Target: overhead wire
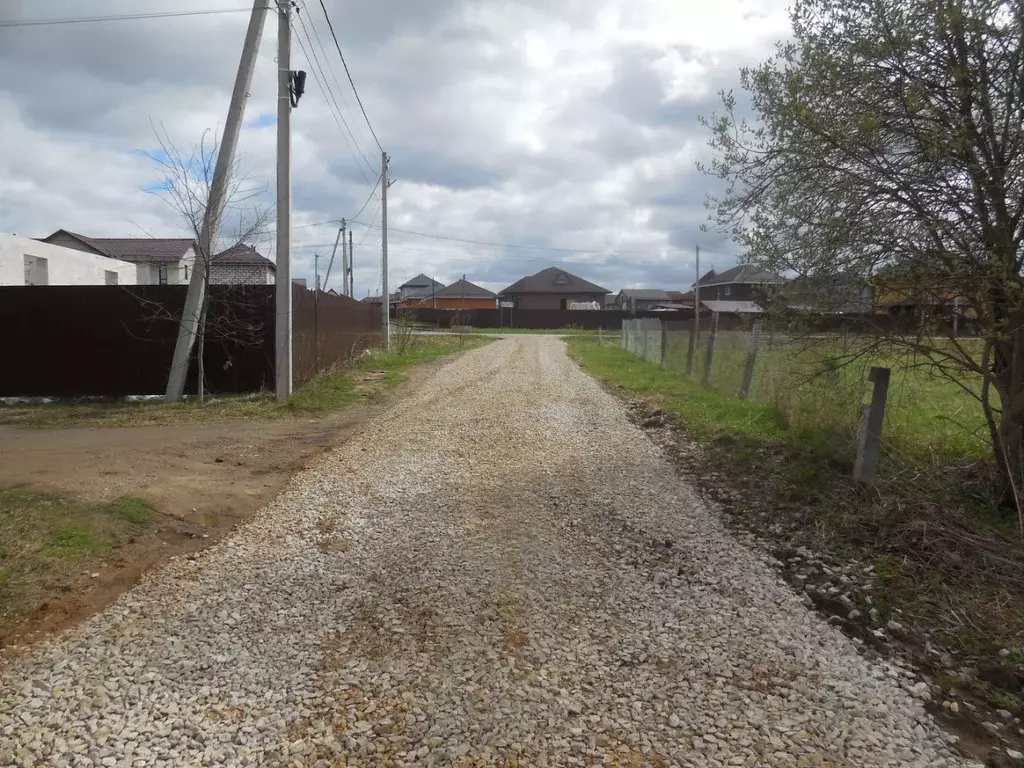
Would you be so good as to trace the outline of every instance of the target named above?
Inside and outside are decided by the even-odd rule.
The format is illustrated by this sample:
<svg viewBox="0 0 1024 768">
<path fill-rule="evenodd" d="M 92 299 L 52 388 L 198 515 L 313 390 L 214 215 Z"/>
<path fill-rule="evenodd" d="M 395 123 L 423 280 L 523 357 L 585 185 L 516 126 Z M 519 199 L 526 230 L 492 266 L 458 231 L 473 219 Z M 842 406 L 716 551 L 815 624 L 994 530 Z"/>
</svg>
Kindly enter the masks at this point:
<svg viewBox="0 0 1024 768">
<path fill-rule="evenodd" d="M 353 110 L 345 94 L 346 89 L 342 84 L 336 73 L 326 49 L 319 34 L 319 24 L 315 22 L 314 17 L 308 10 L 305 0 L 303 0 L 303 6 L 306 10 L 306 14 L 310 28 L 322 55 L 327 68 L 337 87 L 337 93 L 346 110 Z M 361 123 L 357 119 L 353 126 L 353 132 L 358 135 L 358 142 L 361 147 L 366 138 Z M 352 140 L 356 140 L 354 135 Z"/>
<path fill-rule="evenodd" d="M 374 169 L 362 152 L 354 138 L 350 139 L 351 133 L 335 98 L 314 50 L 301 15 L 297 14 L 300 21 L 300 27 L 305 35 L 311 51 L 307 51 L 306 46 L 300 36 L 296 34 L 296 39 L 312 69 L 315 80 L 323 95 L 329 111 L 337 125 L 365 182 L 370 185 L 370 178 L 363 169 L 356 154 L 360 155 L 372 173 Z"/>
<path fill-rule="evenodd" d="M 383 152 L 383 148 L 377 136 L 369 119 L 347 64 L 328 12 L 323 0 L 318 0 L 323 12 L 340 58 L 352 89 L 358 104 L 368 127 L 379 149 Z"/>
<path fill-rule="evenodd" d="M 0 27 L 48 26 L 53 25 L 91 23 L 130 20 L 179 17 L 198 16 L 245 12 L 251 12 L 252 8 L 236 8 L 232 9 L 212 9 L 189 11 L 176 11 L 129 14 L 119 14 L 89 17 L 76 17 L 52 19 L 32 19 L 6 20 L 0 21 Z"/>
<path fill-rule="evenodd" d="M 372 199 L 378 188 L 382 177 L 379 174 L 373 188 L 367 198 L 358 212 L 352 217 L 353 222 L 362 214 L 371 199 Z"/>
</svg>

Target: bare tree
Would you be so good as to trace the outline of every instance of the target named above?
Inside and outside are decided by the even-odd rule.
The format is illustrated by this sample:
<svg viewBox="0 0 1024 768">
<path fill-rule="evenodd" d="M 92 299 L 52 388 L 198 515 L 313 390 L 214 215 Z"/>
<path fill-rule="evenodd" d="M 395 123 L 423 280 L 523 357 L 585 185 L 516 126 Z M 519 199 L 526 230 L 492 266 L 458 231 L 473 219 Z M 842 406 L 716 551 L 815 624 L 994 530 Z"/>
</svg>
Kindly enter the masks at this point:
<svg viewBox="0 0 1024 768">
<path fill-rule="evenodd" d="M 706 171 L 727 183 L 726 193 L 710 201 L 713 220 L 746 247 L 750 260 L 764 267 L 804 275 L 827 296 L 859 296 L 866 289 L 896 297 L 919 310 L 917 328 L 887 328 L 879 338 L 881 344 L 910 351 L 979 399 L 986 417 L 994 458 L 1002 473 L 1006 501 L 1013 503 L 1024 476 L 1024 97 L 1024 6 L 1016 0 L 797 0 L 792 10 L 793 38 L 764 63 L 740 74 L 757 121 L 748 122 L 739 115 L 734 94 L 723 94 L 725 112 L 705 120 L 716 156 Z M 953 331 L 952 316 L 969 318 L 979 332 L 981 342 L 967 343 Z"/>
<path fill-rule="evenodd" d="M 238 157 L 233 160 L 228 171 L 228 181 L 218 235 L 207 253 L 203 245 L 201 233 L 209 202 L 219 147 L 212 131 L 204 131 L 198 143 L 193 145 L 187 153 L 180 150 L 170 139 L 165 129 L 153 127 L 161 150 L 159 155 L 148 155 L 161 168 L 162 180 L 149 190 L 167 203 L 181 218 L 193 236 L 196 255 L 193 269 L 200 271 L 206 289 L 210 284 L 211 272 L 218 260 L 235 249 L 255 247 L 265 235 L 273 211 L 268 206 L 260 205 L 257 200 L 265 188 L 253 185 L 251 179 L 240 170 Z M 203 400 L 205 393 L 205 372 L 204 361 L 205 341 L 210 337 L 241 343 L 255 343 L 260 330 L 244 318 L 243 308 L 226 301 L 214 321 L 210 317 L 211 296 L 209 290 L 204 290 L 202 304 L 198 307 L 196 321 L 197 331 L 198 399 Z"/>
</svg>

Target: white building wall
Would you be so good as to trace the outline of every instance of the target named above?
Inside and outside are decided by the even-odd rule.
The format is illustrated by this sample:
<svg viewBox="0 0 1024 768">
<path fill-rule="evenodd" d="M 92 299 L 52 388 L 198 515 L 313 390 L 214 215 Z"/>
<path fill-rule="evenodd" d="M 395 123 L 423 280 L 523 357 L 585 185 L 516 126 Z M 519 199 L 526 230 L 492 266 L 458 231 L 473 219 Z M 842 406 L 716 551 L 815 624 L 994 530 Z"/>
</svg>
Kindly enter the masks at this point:
<svg viewBox="0 0 1024 768">
<path fill-rule="evenodd" d="M 118 285 L 136 285 L 139 281 L 139 270 L 134 264 L 14 235 L 0 234 L 0 286 L 24 286 L 26 282 L 26 257 L 32 259 L 36 276 L 46 273 L 46 285 L 103 285 L 108 283 L 108 272 L 116 274 Z M 45 270 L 40 269 L 39 259 L 45 259 Z"/>
<path fill-rule="evenodd" d="M 210 284 L 259 285 L 273 284 L 273 277 L 267 265 L 218 265 L 215 261 L 210 268 Z"/>
</svg>

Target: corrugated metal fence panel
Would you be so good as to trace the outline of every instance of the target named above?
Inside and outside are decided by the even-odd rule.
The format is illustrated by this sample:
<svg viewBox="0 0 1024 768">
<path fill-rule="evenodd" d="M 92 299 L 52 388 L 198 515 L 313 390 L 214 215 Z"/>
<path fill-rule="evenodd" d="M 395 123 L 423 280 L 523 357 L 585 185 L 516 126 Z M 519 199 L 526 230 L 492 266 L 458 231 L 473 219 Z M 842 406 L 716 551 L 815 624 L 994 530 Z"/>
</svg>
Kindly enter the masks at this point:
<svg viewBox="0 0 1024 768">
<path fill-rule="evenodd" d="M 382 311 L 380 306 L 363 303 L 347 297 L 322 292 L 318 294 L 300 286 L 293 286 L 293 379 L 296 386 L 310 379 L 319 372 L 333 369 L 367 348 L 378 343 L 381 331 Z"/>
</svg>

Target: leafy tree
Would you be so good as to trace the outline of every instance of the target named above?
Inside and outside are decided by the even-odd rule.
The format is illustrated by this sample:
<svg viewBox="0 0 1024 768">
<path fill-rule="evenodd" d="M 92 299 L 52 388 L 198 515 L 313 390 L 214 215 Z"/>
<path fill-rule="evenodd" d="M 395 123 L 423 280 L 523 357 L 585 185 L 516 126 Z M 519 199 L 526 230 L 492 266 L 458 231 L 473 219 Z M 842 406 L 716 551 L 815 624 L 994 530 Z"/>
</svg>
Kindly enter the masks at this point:
<svg viewBox="0 0 1024 768">
<path fill-rule="evenodd" d="M 873 285 L 881 273 L 926 315 L 948 314 L 953 303 L 978 327 L 981 344 L 958 338 L 948 323 L 924 323 L 918 333 L 885 335 L 884 342 L 916 352 L 981 400 L 987 419 L 994 454 L 1013 499 L 1024 478 L 1024 285 L 1022 274 L 1024 226 L 1024 4 L 1019 0 L 797 0 L 792 12 L 793 38 L 757 67 L 742 70 L 742 84 L 757 119 L 741 118 L 734 93 L 723 93 L 724 111 L 702 121 L 710 130 L 714 159 L 703 170 L 725 181 L 725 193 L 709 201 L 711 219 L 745 245 L 751 259 L 770 269 L 795 271 L 827 286 L 831 277 Z"/>
</svg>

